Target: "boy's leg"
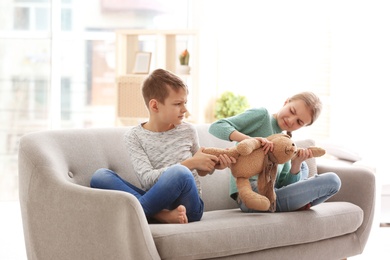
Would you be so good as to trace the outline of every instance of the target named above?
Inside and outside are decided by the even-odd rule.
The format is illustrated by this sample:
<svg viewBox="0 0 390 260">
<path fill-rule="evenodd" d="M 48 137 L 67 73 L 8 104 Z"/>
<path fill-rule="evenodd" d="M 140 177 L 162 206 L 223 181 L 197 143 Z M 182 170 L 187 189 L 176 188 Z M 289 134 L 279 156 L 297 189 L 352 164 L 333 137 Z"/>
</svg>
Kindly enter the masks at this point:
<svg viewBox="0 0 390 260">
<path fill-rule="evenodd" d="M 124 191 L 132 194 L 139 199 L 140 199 L 144 193 L 146 192 L 141 189 L 135 186 L 121 178 L 120 176 L 113 171 L 108 169 L 102 168 L 96 171 L 93 175 L 90 182 L 90 186 L 93 188 L 116 190 Z"/>
<path fill-rule="evenodd" d="M 293 211 L 297 210 L 309 204 L 313 206 L 317 205 L 325 201 L 331 197 L 338 192 L 341 186 L 341 182 L 338 176 L 334 172 L 330 172 L 319 175 L 316 175 L 310 178 L 289 185 L 275 190 L 277 197 L 277 212 Z"/>
<path fill-rule="evenodd" d="M 203 214 L 203 202 L 199 196 L 195 180 L 191 171 L 185 166 L 177 164 L 167 169 L 159 178 L 155 185 L 149 190 L 139 199 L 146 215 L 150 217 L 165 209 L 169 209 L 170 210 L 175 209 L 182 204 L 186 209 L 186 213 L 189 222 L 200 220 Z"/>
</svg>

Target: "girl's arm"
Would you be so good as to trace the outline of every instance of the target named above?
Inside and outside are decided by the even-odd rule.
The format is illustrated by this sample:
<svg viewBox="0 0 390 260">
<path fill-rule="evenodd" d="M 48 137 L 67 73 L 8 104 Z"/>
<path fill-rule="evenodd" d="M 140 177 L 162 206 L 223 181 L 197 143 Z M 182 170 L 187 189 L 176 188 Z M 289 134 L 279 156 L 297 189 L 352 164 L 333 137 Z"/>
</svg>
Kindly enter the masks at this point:
<svg viewBox="0 0 390 260">
<path fill-rule="evenodd" d="M 254 109 L 249 109 L 242 113 L 228 118 L 221 119 L 216 121 L 210 125 L 209 132 L 213 135 L 223 140 L 236 141 L 241 141 L 245 139 L 249 138 L 249 136 L 262 136 L 257 134 L 260 128 L 265 124 L 262 123 L 267 121 L 269 117 L 268 111 L 264 108 L 258 108 Z M 236 131 L 239 133 L 232 133 Z"/>
<path fill-rule="evenodd" d="M 251 137 L 238 131 L 239 130 L 235 130 L 230 134 L 229 138 L 232 142 L 233 141 L 239 142 L 243 140 L 251 138 Z"/>
<path fill-rule="evenodd" d="M 298 153 L 297 154 L 291 161 L 291 166 L 290 173 L 292 174 L 296 174 L 300 172 L 301 166 L 303 161 L 305 161 L 305 160 L 313 157 L 313 154 L 311 150 L 307 149 L 299 149 Z"/>
<path fill-rule="evenodd" d="M 291 163 L 289 162 L 286 163 L 278 166 L 278 173 L 280 170 L 280 174 L 279 172 L 275 185 L 276 188 L 280 188 L 296 182 L 300 180 L 301 176 L 300 171 L 295 174 L 293 174 L 290 172 L 291 168 Z"/>
</svg>

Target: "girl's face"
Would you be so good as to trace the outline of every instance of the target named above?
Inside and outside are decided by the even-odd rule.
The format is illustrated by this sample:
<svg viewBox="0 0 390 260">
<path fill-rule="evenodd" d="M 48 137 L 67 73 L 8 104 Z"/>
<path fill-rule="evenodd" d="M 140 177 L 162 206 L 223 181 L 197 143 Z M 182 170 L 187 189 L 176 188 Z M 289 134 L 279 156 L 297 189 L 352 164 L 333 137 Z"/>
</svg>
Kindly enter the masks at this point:
<svg viewBox="0 0 390 260">
<path fill-rule="evenodd" d="M 184 118 L 187 111 L 186 105 L 187 101 L 187 94 L 186 90 L 182 88 L 177 92 L 169 88 L 169 96 L 165 100 L 164 104 L 158 102 L 158 109 L 159 111 L 158 116 L 160 123 L 170 125 L 177 125 L 181 124 L 181 123 Z"/>
<path fill-rule="evenodd" d="M 298 129 L 311 123 L 312 117 L 309 109 L 306 105 L 304 101 L 300 100 L 295 100 L 291 101 L 287 100 L 281 110 L 276 114 L 276 118 L 279 126 L 282 130 L 289 131 L 293 131 Z"/>
</svg>

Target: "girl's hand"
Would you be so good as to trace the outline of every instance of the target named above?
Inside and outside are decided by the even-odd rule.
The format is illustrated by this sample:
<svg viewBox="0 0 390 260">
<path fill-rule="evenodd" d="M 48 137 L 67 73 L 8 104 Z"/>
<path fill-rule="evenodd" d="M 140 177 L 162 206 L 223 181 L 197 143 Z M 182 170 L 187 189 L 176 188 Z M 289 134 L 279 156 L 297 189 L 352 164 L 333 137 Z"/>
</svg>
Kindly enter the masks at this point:
<svg viewBox="0 0 390 260">
<path fill-rule="evenodd" d="M 261 148 L 267 155 L 268 151 L 273 151 L 273 143 L 267 139 L 262 137 L 255 137 L 255 139 L 259 140 L 261 144 Z"/>
<path fill-rule="evenodd" d="M 219 158 L 219 162 L 215 165 L 215 169 L 217 169 L 221 170 L 226 168 L 227 167 L 231 168 L 231 164 L 236 163 L 236 159 L 233 157 L 229 157 L 229 156 L 225 154 L 221 154 L 218 158 Z"/>
<path fill-rule="evenodd" d="M 290 172 L 293 174 L 297 174 L 300 171 L 302 162 L 310 158 L 314 157 L 312 151 L 308 149 L 300 148 L 297 153 L 295 157 L 291 160 L 291 168 Z"/>
</svg>

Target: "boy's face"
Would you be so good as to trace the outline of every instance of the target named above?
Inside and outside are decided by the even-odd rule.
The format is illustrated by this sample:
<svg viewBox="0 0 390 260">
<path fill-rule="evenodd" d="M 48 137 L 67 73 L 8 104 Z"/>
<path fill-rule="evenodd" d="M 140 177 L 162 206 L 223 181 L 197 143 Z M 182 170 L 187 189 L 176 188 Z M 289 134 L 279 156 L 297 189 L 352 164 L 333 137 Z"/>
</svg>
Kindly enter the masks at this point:
<svg viewBox="0 0 390 260">
<path fill-rule="evenodd" d="M 159 109 L 158 116 L 161 122 L 162 123 L 178 125 L 181 123 L 184 118 L 187 111 L 186 105 L 187 101 L 187 94 L 186 90 L 182 88 L 177 92 L 176 92 L 169 87 L 169 96 L 165 99 L 164 104 L 159 103 Z"/>
<path fill-rule="evenodd" d="M 296 100 L 290 101 L 287 100 L 284 105 L 282 109 L 277 113 L 277 121 L 279 126 L 282 130 L 291 131 L 296 130 L 311 123 L 311 114 L 309 109 L 306 105 L 304 101 L 300 100 Z"/>
</svg>

